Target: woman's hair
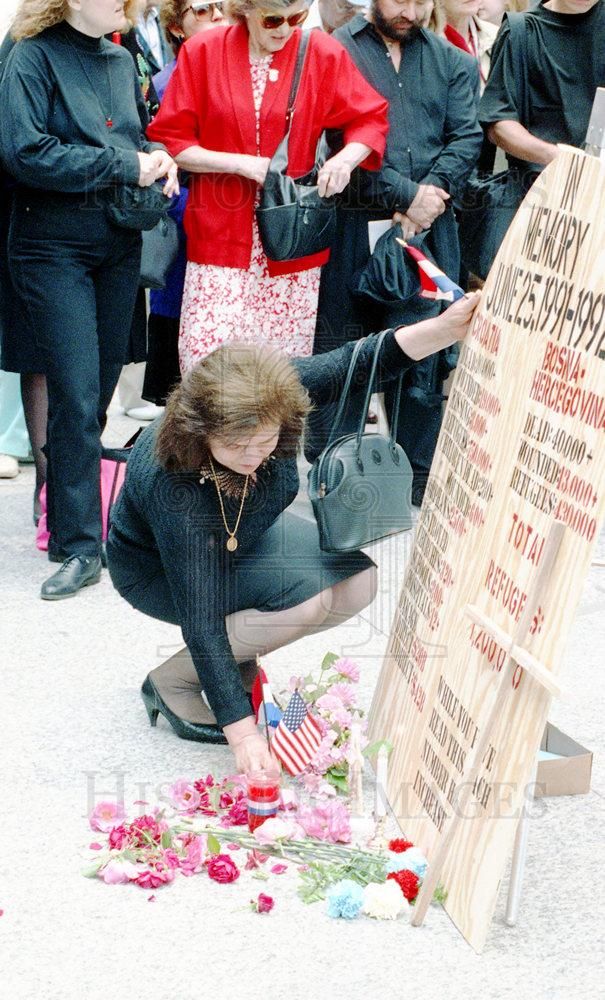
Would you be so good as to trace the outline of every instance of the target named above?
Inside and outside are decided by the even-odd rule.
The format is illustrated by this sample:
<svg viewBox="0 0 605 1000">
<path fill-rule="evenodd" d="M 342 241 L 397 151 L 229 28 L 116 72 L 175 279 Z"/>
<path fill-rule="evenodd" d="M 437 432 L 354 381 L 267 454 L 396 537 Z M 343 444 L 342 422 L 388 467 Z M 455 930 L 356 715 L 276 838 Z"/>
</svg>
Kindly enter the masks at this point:
<svg viewBox="0 0 605 1000">
<path fill-rule="evenodd" d="M 209 456 L 208 439 L 218 437 L 228 442 L 252 436 L 261 427 L 274 424 L 280 427 L 278 443 L 274 453 L 277 457 L 290 457 L 296 454 L 305 419 L 311 407 L 307 392 L 301 384 L 297 371 L 285 355 L 265 345 L 236 343 L 219 347 L 196 365 L 169 396 L 156 443 L 156 454 L 162 466 L 172 472 L 197 470 Z"/>
<path fill-rule="evenodd" d="M 163 0 L 160 10 L 160 20 L 166 37 L 168 41 L 173 47 L 179 44 L 181 40 L 175 37 L 170 30 L 170 26 L 181 26 L 184 10 L 187 5 L 187 0 Z"/>
<path fill-rule="evenodd" d="M 295 0 L 227 0 L 224 6 L 224 12 L 231 22 L 244 22 L 246 14 L 256 9 L 260 9 L 264 11 L 274 11 L 292 6 Z M 312 0 L 304 0 L 304 5 L 309 7 Z"/>
<path fill-rule="evenodd" d="M 46 29 L 64 20 L 68 10 L 67 0 L 21 0 L 10 27 L 10 35 L 15 41 L 36 36 Z M 141 5 L 141 0 L 125 0 L 124 7 L 125 17 L 132 22 L 137 18 Z"/>
</svg>

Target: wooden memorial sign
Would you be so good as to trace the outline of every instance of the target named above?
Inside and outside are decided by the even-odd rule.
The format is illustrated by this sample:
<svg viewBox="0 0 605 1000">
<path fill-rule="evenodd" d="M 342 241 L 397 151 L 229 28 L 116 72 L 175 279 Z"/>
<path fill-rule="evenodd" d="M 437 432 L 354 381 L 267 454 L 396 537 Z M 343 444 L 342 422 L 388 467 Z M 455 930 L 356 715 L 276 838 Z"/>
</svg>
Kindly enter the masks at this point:
<svg viewBox="0 0 605 1000">
<path fill-rule="evenodd" d="M 544 665 L 556 676 L 605 510 L 605 163 L 565 146 L 527 195 L 508 232 L 485 285 L 482 300 L 463 348 L 446 412 L 389 643 L 370 713 L 370 740 L 388 738 L 392 743 L 388 799 L 405 835 L 434 859 L 459 801 L 473 749 L 479 746 L 492 690 L 509 654 L 480 623 L 483 617 L 508 636 L 514 636 L 540 566 L 547 538 L 556 520 L 566 527 L 523 646 L 542 673 L 542 682 L 517 663 L 503 692 L 484 757 L 439 877 L 448 894 L 445 910 L 477 951 L 484 946 L 504 868 L 528 791 L 552 693 L 544 685 Z"/>
</svg>

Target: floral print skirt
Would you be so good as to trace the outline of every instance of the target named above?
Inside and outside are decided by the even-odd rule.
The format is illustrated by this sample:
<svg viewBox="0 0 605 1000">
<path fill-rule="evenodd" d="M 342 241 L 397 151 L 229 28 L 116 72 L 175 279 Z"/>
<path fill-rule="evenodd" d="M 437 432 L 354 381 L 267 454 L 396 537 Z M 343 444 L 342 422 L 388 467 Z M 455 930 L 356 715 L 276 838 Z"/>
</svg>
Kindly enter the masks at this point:
<svg viewBox="0 0 605 1000">
<path fill-rule="evenodd" d="M 188 262 L 182 303 L 179 351 L 181 372 L 185 374 L 202 358 L 222 344 L 235 341 L 264 343 L 277 347 L 290 356 L 309 356 L 312 352 L 319 291 L 320 267 L 275 277 L 269 275 L 265 256 L 254 219 L 251 263 L 248 270 Z"/>
</svg>

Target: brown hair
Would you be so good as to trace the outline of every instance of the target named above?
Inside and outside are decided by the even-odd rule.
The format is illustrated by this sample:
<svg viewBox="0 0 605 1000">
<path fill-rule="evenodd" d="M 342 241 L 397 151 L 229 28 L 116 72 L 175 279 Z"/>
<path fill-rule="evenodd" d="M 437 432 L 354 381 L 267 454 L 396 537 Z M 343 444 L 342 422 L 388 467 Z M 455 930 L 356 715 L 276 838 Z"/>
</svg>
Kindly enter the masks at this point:
<svg viewBox="0 0 605 1000">
<path fill-rule="evenodd" d="M 164 0 L 160 9 L 160 20 L 166 37 L 169 43 L 173 46 L 178 45 L 180 40 L 169 30 L 170 26 L 180 26 L 182 21 L 184 9 L 187 5 L 186 0 Z"/>
<path fill-rule="evenodd" d="M 36 36 L 46 29 L 64 20 L 68 10 L 67 0 L 21 0 L 10 27 L 10 35 L 15 41 Z M 124 7 L 125 17 L 132 22 L 137 18 L 141 4 L 141 0 L 125 0 Z"/>
<path fill-rule="evenodd" d="M 165 413 L 156 442 L 156 454 L 162 466 L 172 472 L 196 470 L 208 459 L 208 438 L 216 436 L 229 440 L 252 436 L 258 427 L 274 424 L 280 426 L 278 444 L 273 454 L 277 457 L 291 457 L 296 454 L 305 419 L 311 407 L 307 392 L 302 386 L 296 369 L 285 355 L 265 345 L 236 343 L 219 347 L 196 365 L 168 398 Z"/>
</svg>

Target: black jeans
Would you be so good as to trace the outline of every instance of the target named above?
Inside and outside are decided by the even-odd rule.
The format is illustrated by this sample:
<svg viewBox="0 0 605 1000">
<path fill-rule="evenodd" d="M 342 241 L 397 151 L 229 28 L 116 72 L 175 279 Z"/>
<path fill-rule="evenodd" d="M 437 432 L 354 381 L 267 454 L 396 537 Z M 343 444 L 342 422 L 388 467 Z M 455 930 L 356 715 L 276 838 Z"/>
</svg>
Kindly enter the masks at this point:
<svg viewBox="0 0 605 1000">
<path fill-rule="evenodd" d="M 16 196 L 9 237 L 9 257 L 14 286 L 37 342 L 47 377 L 49 406 L 47 440 L 48 464 L 48 519 L 54 547 L 68 554 L 97 555 L 101 547 L 101 514 L 99 476 L 101 451 L 100 436 L 106 422 L 106 411 L 118 381 L 126 351 L 137 289 L 140 266 L 141 233 L 111 226 L 101 208 L 84 206 L 82 195 L 59 195 L 47 192 L 21 192 Z"/>
</svg>

